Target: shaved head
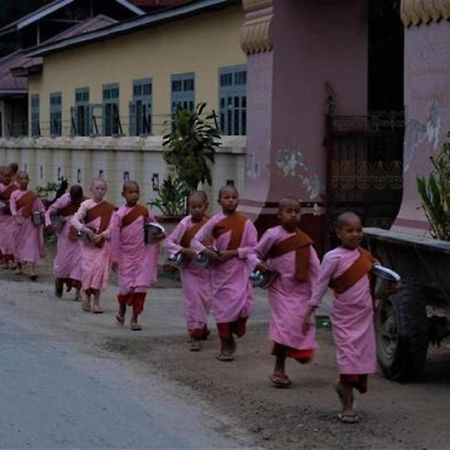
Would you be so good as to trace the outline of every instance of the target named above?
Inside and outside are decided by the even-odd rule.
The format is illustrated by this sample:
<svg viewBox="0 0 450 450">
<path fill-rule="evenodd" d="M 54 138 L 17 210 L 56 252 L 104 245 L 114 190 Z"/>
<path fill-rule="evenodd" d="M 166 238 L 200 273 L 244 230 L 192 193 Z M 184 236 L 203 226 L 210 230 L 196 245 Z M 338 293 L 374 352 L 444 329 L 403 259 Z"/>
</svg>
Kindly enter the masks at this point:
<svg viewBox="0 0 450 450">
<path fill-rule="evenodd" d="M 336 228 L 339 229 L 349 224 L 351 224 L 357 222 L 361 223 L 361 219 L 356 213 L 349 211 L 341 214 L 337 217 L 336 224 Z"/>
<path fill-rule="evenodd" d="M 9 167 L 13 174 L 16 174 L 18 172 L 19 168 L 18 164 L 14 162 L 10 164 L 9 163 Z"/>
<path fill-rule="evenodd" d="M 205 191 L 199 190 L 193 190 L 195 191 L 191 191 L 188 195 L 188 201 L 193 198 L 198 198 L 202 200 L 203 202 L 207 203 L 208 201 L 208 197 Z"/>
<path fill-rule="evenodd" d="M 126 181 L 123 185 L 122 194 L 123 194 L 128 190 L 132 188 L 135 188 L 139 190 L 139 184 L 135 181 L 129 180 L 131 181 Z"/>
<path fill-rule="evenodd" d="M 226 192 L 232 192 L 239 196 L 239 195 L 238 191 L 234 185 L 229 184 L 229 185 L 222 186 L 219 190 L 218 195 L 219 200 L 224 194 Z"/>
<path fill-rule="evenodd" d="M 286 196 L 279 201 L 279 211 L 280 211 L 287 207 L 300 207 L 300 203 L 298 199 L 292 196 Z"/>
</svg>

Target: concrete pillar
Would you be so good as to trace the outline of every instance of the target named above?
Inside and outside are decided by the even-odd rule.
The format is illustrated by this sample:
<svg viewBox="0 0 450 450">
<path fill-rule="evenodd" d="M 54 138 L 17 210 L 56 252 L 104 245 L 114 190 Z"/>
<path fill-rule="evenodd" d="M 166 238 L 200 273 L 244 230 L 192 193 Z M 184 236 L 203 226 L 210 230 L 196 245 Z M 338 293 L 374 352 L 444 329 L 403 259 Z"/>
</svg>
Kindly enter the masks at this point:
<svg viewBox="0 0 450 450">
<path fill-rule="evenodd" d="M 324 198 L 326 181 L 324 140 L 325 136 L 326 86 L 334 90 L 338 101 L 338 114 L 367 114 L 367 21 L 365 0 L 345 0 L 338 2 L 327 0 L 308 1 L 304 0 L 286 0 L 277 2 L 265 0 L 244 0 L 243 4 L 246 14 L 241 35 L 241 46 L 248 56 L 247 66 L 248 76 L 248 115 L 246 177 L 242 203 L 242 210 L 254 218 L 259 229 L 264 229 L 276 223 L 277 202 L 284 196 L 293 195 L 301 200 L 303 210 L 302 227 L 313 236 L 319 246 L 323 240 L 324 223 L 323 218 Z"/>
<path fill-rule="evenodd" d="M 440 150 L 450 128 L 450 53 L 449 49 L 450 33 L 450 2 L 445 0 L 403 0 L 401 7 L 401 15 L 405 28 L 405 64 L 404 89 L 405 111 L 404 173 L 403 196 L 401 208 L 393 229 L 423 234 L 430 227 L 420 206 L 420 199 L 417 191 L 416 176 L 431 173 L 430 157 Z"/>
</svg>

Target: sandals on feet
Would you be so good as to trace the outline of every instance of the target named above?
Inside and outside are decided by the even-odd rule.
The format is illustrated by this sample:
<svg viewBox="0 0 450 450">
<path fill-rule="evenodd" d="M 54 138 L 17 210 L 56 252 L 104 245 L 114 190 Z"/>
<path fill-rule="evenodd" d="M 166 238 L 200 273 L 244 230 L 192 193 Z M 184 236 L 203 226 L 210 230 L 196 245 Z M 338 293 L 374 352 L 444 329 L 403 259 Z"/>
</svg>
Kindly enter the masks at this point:
<svg viewBox="0 0 450 450">
<path fill-rule="evenodd" d="M 272 374 L 269 378 L 269 379 L 275 387 L 280 388 L 285 388 L 289 387 L 292 383 L 290 379 L 285 375 L 284 376 L 275 374 Z"/>
<path fill-rule="evenodd" d="M 193 352 L 197 352 L 201 350 L 201 345 L 199 341 L 195 340 L 192 340 L 190 344 L 190 351 Z"/>
<path fill-rule="evenodd" d="M 86 312 L 90 312 L 91 311 L 91 307 L 90 302 L 84 299 L 83 299 L 81 303 L 82 309 L 82 310 Z"/>
<path fill-rule="evenodd" d="M 342 423 L 347 424 L 354 424 L 359 423 L 360 420 L 357 414 L 353 413 L 341 413 L 337 415 L 338 420 Z"/>
<path fill-rule="evenodd" d="M 100 306 L 96 305 L 95 305 L 91 307 L 91 312 L 95 314 L 100 314 L 104 312 L 104 311 Z"/>
<path fill-rule="evenodd" d="M 232 354 L 226 353 L 221 352 L 220 354 L 216 356 L 216 359 L 220 361 L 227 362 L 229 362 L 234 360 L 234 358 Z"/>
<path fill-rule="evenodd" d="M 142 326 L 137 323 L 134 323 L 130 324 L 130 329 L 133 331 L 140 331 L 142 330 Z"/>
<path fill-rule="evenodd" d="M 31 274 L 33 275 L 29 275 L 31 276 L 29 277 L 31 281 L 36 281 L 38 277 L 38 275 L 36 274 Z"/>
<path fill-rule="evenodd" d="M 119 326 L 123 326 L 125 321 L 125 317 L 120 315 L 118 312 L 115 316 L 115 323 Z"/>
</svg>

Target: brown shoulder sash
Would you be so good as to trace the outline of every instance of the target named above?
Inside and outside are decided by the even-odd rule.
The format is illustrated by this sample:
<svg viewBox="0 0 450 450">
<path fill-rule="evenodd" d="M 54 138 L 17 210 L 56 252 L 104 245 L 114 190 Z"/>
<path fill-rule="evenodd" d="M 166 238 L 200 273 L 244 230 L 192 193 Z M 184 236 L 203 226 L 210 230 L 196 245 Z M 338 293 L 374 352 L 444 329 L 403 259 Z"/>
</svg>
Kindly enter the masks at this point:
<svg viewBox="0 0 450 450">
<path fill-rule="evenodd" d="M 100 217 L 100 226 L 96 233 L 101 233 L 107 229 L 112 215 L 116 208 L 113 204 L 104 201 L 89 209 L 86 214 L 84 221 L 86 224 L 91 222 Z"/>
<path fill-rule="evenodd" d="M 63 207 L 58 210 L 58 214 L 59 214 L 64 217 L 70 216 L 75 214 L 78 210 L 80 206 L 82 201 L 87 200 L 84 198 L 79 202 L 75 203 L 71 201 L 70 203 Z"/>
<path fill-rule="evenodd" d="M 209 218 L 205 215 L 201 220 L 190 227 L 186 230 L 182 237 L 180 241 L 180 246 L 184 248 L 189 248 L 192 240 L 197 233 L 207 222 Z"/>
<path fill-rule="evenodd" d="M 330 287 L 334 292 L 339 294 L 344 292 L 350 288 L 371 271 L 376 260 L 369 252 L 361 248 L 359 248 L 360 255 L 346 271 L 339 276 L 331 280 L 329 284 Z"/>
<path fill-rule="evenodd" d="M 222 220 L 215 225 L 213 231 L 213 235 L 215 239 L 229 231 L 231 231 L 230 241 L 228 245 L 227 250 L 236 250 L 240 247 L 245 227 L 246 222 L 248 219 L 243 215 L 239 213 L 233 213 Z"/>
<path fill-rule="evenodd" d="M 310 267 L 310 248 L 313 243 L 312 239 L 305 233 L 298 229 L 294 235 L 274 243 L 268 252 L 266 256 L 271 259 L 280 257 L 293 251 L 296 251 L 296 279 L 300 281 L 307 281 Z"/>
<path fill-rule="evenodd" d="M 137 205 L 131 209 L 122 219 L 121 227 L 125 227 L 135 222 L 138 218 L 142 216 L 145 222 L 149 216 L 149 212 L 147 208 L 141 205 Z"/>
<path fill-rule="evenodd" d="M 17 210 L 21 210 L 22 209 L 21 215 L 25 218 L 29 218 L 32 214 L 33 210 L 34 202 L 37 198 L 37 194 L 31 191 L 30 191 L 25 194 L 16 202 Z"/>
<path fill-rule="evenodd" d="M 16 184 L 12 183 L 10 183 L 9 186 L 4 189 L 0 194 L 0 199 L 5 201 L 9 201 L 12 193 L 13 192 L 18 189 L 18 186 Z"/>
</svg>

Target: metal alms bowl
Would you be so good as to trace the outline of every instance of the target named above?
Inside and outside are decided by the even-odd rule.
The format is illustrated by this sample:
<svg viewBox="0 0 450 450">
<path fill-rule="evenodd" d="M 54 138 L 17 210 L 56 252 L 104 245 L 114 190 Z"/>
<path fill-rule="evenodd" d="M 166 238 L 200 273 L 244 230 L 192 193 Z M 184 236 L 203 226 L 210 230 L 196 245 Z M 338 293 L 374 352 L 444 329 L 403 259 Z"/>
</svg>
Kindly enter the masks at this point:
<svg viewBox="0 0 450 450">
<path fill-rule="evenodd" d="M 401 279 L 400 275 L 391 269 L 390 269 L 379 264 L 375 264 L 371 272 L 375 277 L 375 297 L 380 299 L 388 297 L 388 286 L 392 283 L 400 283 Z"/>
<path fill-rule="evenodd" d="M 55 231 L 58 232 L 62 229 L 66 222 L 66 220 L 63 216 L 59 214 L 55 214 L 50 216 L 51 223 Z"/>
<path fill-rule="evenodd" d="M 144 226 L 144 235 L 145 243 L 148 244 L 153 244 L 159 241 L 160 237 L 164 235 L 165 233 L 165 229 L 160 224 L 151 222 L 153 223 L 149 223 Z"/>
<path fill-rule="evenodd" d="M 176 252 L 178 253 L 169 254 L 167 260 L 170 265 L 180 268 L 185 267 L 187 263 L 187 260 L 184 254 L 180 252 Z"/>
<path fill-rule="evenodd" d="M 268 289 L 278 277 L 280 274 L 276 271 L 272 270 L 264 272 L 264 273 L 258 270 L 256 270 L 251 273 L 250 278 L 251 284 L 252 282 L 253 287 L 259 287 L 263 289 Z"/>
<path fill-rule="evenodd" d="M 209 260 L 208 256 L 204 253 L 199 253 L 196 259 L 196 263 L 200 266 L 206 268 L 211 268 L 215 266 L 215 263 Z M 217 253 L 219 253 L 217 249 L 216 248 L 212 248 L 211 250 Z"/>
<path fill-rule="evenodd" d="M 44 213 L 41 211 L 34 211 L 31 216 L 31 220 L 33 225 L 37 227 L 38 227 L 44 224 Z"/>
</svg>

